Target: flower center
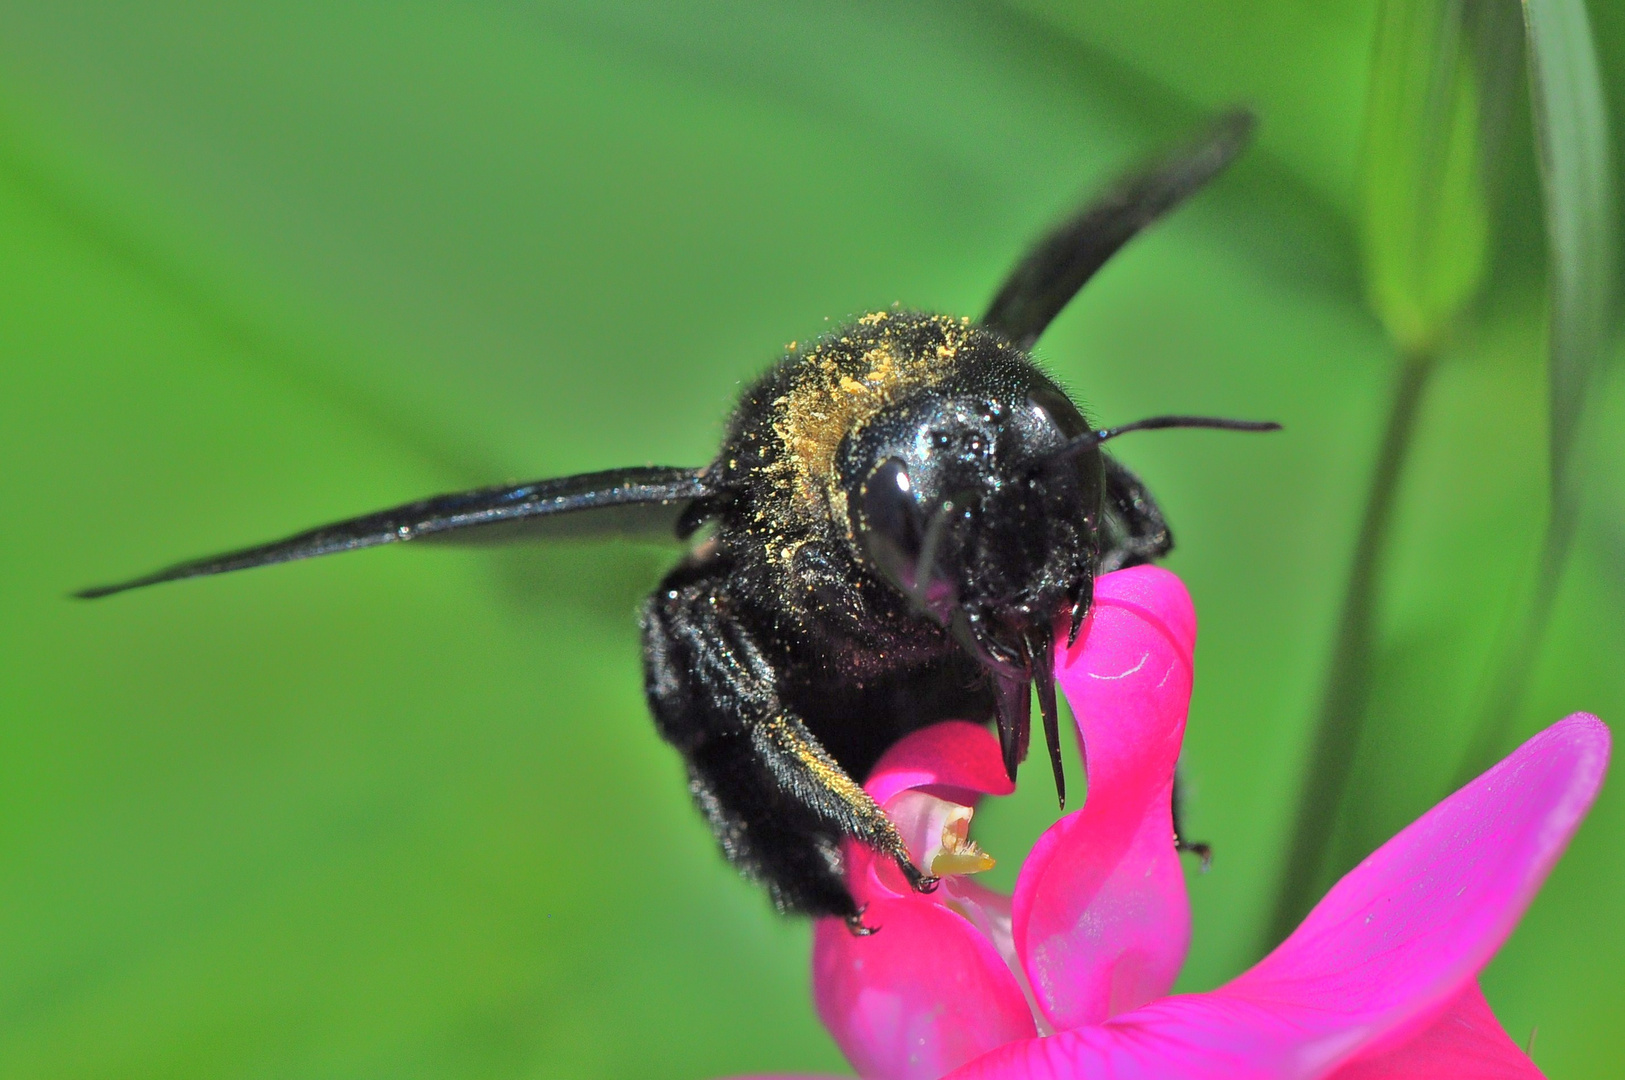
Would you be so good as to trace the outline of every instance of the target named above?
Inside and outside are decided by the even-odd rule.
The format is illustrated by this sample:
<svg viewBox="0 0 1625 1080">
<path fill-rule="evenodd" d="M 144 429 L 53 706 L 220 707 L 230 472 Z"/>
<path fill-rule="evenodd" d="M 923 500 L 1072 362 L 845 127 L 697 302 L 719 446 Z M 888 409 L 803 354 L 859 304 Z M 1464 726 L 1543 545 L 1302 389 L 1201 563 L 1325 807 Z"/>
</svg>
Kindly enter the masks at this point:
<svg viewBox="0 0 1625 1080">
<path fill-rule="evenodd" d="M 901 794 L 889 804 L 888 811 L 899 828 L 916 863 L 935 876 L 959 876 L 983 872 L 995 866 L 995 860 L 967 836 L 974 811 L 972 807 L 938 797 L 921 790 L 910 790 Z"/>
<path fill-rule="evenodd" d="M 956 807 L 942 826 L 938 847 L 930 854 L 929 871 L 936 876 L 973 874 L 992 869 L 996 861 L 967 836 L 973 811 L 970 807 Z"/>
</svg>

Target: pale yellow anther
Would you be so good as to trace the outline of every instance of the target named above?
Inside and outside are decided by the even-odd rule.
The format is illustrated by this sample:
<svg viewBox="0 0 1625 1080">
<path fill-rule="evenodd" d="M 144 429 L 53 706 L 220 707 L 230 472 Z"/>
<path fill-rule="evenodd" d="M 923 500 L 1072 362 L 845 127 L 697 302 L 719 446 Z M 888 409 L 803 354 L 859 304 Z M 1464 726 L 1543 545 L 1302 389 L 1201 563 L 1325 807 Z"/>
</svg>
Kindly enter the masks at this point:
<svg viewBox="0 0 1625 1080">
<path fill-rule="evenodd" d="M 942 826 L 939 846 L 930 861 L 930 873 L 936 876 L 965 875 L 987 871 L 995 866 L 995 860 L 967 837 L 972 813 L 970 807 L 958 807 L 948 815 Z"/>
</svg>

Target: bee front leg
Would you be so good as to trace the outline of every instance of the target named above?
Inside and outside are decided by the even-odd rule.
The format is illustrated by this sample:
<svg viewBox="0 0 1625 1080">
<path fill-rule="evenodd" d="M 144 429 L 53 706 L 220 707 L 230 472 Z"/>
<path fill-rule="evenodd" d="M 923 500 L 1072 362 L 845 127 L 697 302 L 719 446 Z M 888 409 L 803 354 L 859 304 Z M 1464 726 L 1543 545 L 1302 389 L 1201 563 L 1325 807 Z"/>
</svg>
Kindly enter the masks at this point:
<svg viewBox="0 0 1625 1080">
<path fill-rule="evenodd" d="M 778 671 L 749 629 L 734 614 L 720 588 L 721 571 L 688 564 L 673 572 L 646 604 L 643 618 L 647 693 L 660 733 L 683 754 L 689 770 L 691 791 L 727 858 L 749 877 L 763 882 L 779 911 L 844 917 L 855 933 L 867 929 L 843 879 L 841 841 L 849 836 L 894 859 L 915 889 L 930 891 L 937 880 L 914 866 L 896 826 L 777 695 Z"/>
<path fill-rule="evenodd" d="M 1109 456 L 1105 456 L 1106 504 L 1100 572 L 1105 573 L 1126 567 L 1147 563 L 1166 556 L 1174 546 L 1173 538 L 1163 514 L 1143 482 L 1130 470 Z"/>
<path fill-rule="evenodd" d="M 935 890 L 939 879 L 916 868 L 895 825 L 861 786 L 835 761 L 797 716 L 782 711 L 755 724 L 750 735 L 758 757 L 769 767 L 783 789 L 790 791 L 800 801 L 814 808 L 821 817 L 838 825 L 846 835 L 853 836 L 879 852 L 892 857 L 914 890 L 927 893 Z"/>
</svg>

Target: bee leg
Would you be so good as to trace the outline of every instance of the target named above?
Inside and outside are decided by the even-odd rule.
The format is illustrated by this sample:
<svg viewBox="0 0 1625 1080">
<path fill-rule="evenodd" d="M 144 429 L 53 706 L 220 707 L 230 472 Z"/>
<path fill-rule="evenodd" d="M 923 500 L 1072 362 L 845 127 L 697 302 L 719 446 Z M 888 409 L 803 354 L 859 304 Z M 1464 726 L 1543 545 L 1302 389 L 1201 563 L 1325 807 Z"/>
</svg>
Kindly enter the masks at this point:
<svg viewBox="0 0 1625 1080">
<path fill-rule="evenodd" d="M 774 773 L 780 784 L 826 819 L 836 823 L 844 832 L 894 860 L 914 891 L 928 893 L 936 889 L 939 878 L 926 874 L 913 864 L 903 840 L 892 821 L 854 779 L 836 762 L 799 719 L 785 710 L 756 724 L 751 735 L 760 757 Z"/>
<path fill-rule="evenodd" d="M 726 856 L 746 876 L 762 881 L 779 911 L 841 916 L 852 926 L 861 926 L 860 912 L 844 883 L 841 841 L 851 837 L 896 860 L 915 889 L 929 891 L 937 881 L 913 865 L 895 825 L 778 697 L 775 667 L 748 628 L 735 615 L 720 588 L 721 569 L 688 562 L 672 572 L 646 604 L 643 617 L 646 690 L 660 733 L 682 753 L 688 765 L 691 792 Z"/>
<path fill-rule="evenodd" d="M 1211 869 L 1212 861 L 1212 852 L 1211 845 L 1205 842 L 1188 842 L 1181 838 L 1176 837 L 1176 848 L 1179 852 L 1195 854 L 1200 858 L 1200 870 L 1205 873 Z"/>
<path fill-rule="evenodd" d="M 1176 768 L 1172 797 L 1172 817 L 1176 850 L 1182 853 L 1189 852 L 1200 857 L 1202 873 L 1210 869 L 1212 861 L 1212 848 L 1207 842 L 1194 842 L 1186 840 L 1180 824 L 1183 795 L 1183 782 L 1180 774 Z"/>
<path fill-rule="evenodd" d="M 1175 544 L 1163 514 L 1143 482 L 1131 471 L 1110 456 L 1105 454 L 1106 500 L 1100 559 L 1100 572 L 1105 573 L 1126 567 L 1147 563 L 1167 555 Z"/>
<path fill-rule="evenodd" d="M 881 928 L 877 926 L 871 926 L 864 923 L 862 917 L 867 906 L 860 907 L 856 913 L 845 917 L 845 921 L 849 932 L 854 936 L 865 937 L 877 933 Z"/>
</svg>

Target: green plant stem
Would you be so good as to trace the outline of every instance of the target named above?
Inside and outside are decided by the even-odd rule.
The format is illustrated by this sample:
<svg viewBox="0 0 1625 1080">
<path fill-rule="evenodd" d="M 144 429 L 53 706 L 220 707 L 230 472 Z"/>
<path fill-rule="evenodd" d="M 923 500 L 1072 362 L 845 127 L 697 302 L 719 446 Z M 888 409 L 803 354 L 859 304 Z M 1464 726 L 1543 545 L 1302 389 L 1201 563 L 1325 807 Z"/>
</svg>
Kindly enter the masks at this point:
<svg viewBox="0 0 1625 1080">
<path fill-rule="evenodd" d="M 1415 433 L 1420 403 L 1436 362 L 1436 351 L 1426 350 L 1407 355 L 1400 370 L 1366 500 L 1333 651 L 1295 817 L 1294 829 L 1283 878 L 1269 927 L 1269 946 L 1281 941 L 1292 930 L 1317 897 L 1329 841 L 1348 782 L 1366 711 L 1375 643 L 1376 597 L 1381 559 L 1387 544 L 1400 477 Z"/>
</svg>

